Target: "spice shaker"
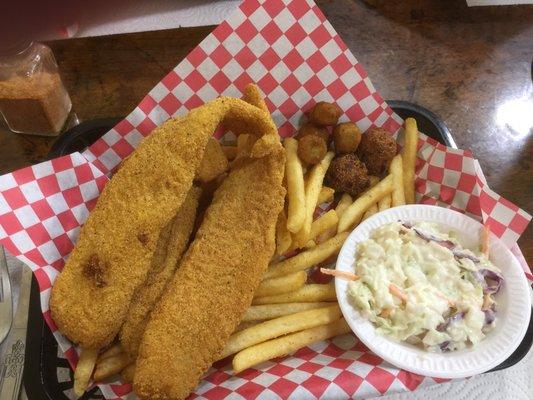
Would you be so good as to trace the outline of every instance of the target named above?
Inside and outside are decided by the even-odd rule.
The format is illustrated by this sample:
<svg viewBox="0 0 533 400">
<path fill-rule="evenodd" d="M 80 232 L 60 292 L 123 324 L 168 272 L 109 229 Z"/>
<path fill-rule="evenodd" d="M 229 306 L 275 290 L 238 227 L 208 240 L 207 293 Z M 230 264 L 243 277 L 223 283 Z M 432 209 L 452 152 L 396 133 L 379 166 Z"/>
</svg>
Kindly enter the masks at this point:
<svg viewBox="0 0 533 400">
<path fill-rule="evenodd" d="M 9 129 L 14 132 L 47 136 L 54 136 L 60 133 L 66 121 L 72 107 L 71 99 L 59 75 L 57 64 L 50 48 L 40 43 L 28 42 L 0 48 L 0 115 L 5 121 Z"/>
</svg>

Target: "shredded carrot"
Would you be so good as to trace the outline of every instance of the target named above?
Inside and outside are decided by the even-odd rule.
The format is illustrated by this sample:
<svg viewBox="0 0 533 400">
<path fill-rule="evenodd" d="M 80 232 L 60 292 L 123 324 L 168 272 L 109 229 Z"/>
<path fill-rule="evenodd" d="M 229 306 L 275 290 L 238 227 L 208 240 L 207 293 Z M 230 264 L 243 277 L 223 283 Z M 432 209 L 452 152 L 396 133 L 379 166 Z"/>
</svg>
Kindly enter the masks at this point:
<svg viewBox="0 0 533 400">
<path fill-rule="evenodd" d="M 388 318 L 391 314 L 393 310 L 392 308 L 385 308 L 387 309 L 383 309 L 379 315 L 384 318 Z"/>
<path fill-rule="evenodd" d="M 488 224 L 485 224 L 482 229 L 481 234 L 481 251 L 487 258 L 489 255 L 489 248 L 490 244 L 489 240 L 490 236 L 490 228 Z"/>
<path fill-rule="evenodd" d="M 394 284 L 392 282 L 389 286 L 389 290 L 391 294 L 397 297 L 406 302 L 408 298 L 407 299 L 407 294 L 401 289 Z"/>
<path fill-rule="evenodd" d="M 448 302 L 449 306 L 455 308 L 455 304 L 454 301 L 448 298 L 444 295 L 438 291 L 436 293 L 437 297 L 438 297 Z"/>
<path fill-rule="evenodd" d="M 354 281 L 360 279 L 358 275 L 348 272 L 343 271 L 339 271 L 327 268 L 320 268 L 320 272 L 326 275 L 330 275 L 344 279 L 350 281 Z"/>
</svg>

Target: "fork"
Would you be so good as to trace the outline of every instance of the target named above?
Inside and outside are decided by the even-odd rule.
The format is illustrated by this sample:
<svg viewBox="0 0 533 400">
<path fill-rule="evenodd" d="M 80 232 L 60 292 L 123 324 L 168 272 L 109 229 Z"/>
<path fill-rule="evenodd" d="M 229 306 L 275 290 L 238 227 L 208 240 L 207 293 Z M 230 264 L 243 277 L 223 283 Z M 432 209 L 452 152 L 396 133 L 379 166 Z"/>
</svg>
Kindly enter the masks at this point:
<svg viewBox="0 0 533 400">
<path fill-rule="evenodd" d="M 0 343 L 2 343 L 8 334 L 12 324 L 13 316 L 12 301 L 11 286 L 4 249 L 0 245 Z"/>
</svg>

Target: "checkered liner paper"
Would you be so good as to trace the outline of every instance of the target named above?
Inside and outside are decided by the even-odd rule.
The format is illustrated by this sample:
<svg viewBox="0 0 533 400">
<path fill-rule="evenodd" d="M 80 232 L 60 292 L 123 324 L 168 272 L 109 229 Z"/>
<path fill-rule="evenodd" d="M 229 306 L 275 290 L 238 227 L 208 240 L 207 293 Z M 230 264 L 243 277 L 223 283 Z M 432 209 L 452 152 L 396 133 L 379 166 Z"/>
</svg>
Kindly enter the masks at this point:
<svg viewBox="0 0 533 400">
<path fill-rule="evenodd" d="M 383 127 L 402 140 L 401 129 L 402 121 L 388 106 L 376 91 L 364 70 L 315 4 L 309 0 L 259 2 L 245 0 L 229 19 L 222 23 L 147 95 L 133 112 L 83 153 L 76 153 L 16 171 L 0 177 L 0 242 L 13 254 L 32 268 L 40 285 L 43 315 L 72 365 L 77 362 L 77 352 L 70 342 L 60 334 L 50 317 L 48 303 L 51 287 L 73 246 L 80 229 L 113 170 L 153 129 L 169 118 L 183 113 L 221 95 L 240 96 L 240 91 L 248 82 L 256 82 L 265 95 L 267 104 L 282 137 L 293 134 L 304 111 L 317 101 L 335 101 L 344 111 L 342 120 L 355 121 L 363 132 L 372 126 Z M 201 381 L 191 398 L 322 398 L 370 397 L 381 394 L 413 390 L 420 386 L 433 384 L 439 380 L 420 376 L 395 368 L 370 352 L 352 335 L 346 335 L 304 348 L 287 357 L 267 362 L 234 376 L 227 362 L 214 365 Z M 469 151 L 448 148 L 423 135 L 419 143 L 416 186 L 418 202 L 436 204 L 464 212 L 489 224 L 493 232 L 510 247 L 521 261 L 526 274 L 531 278 L 527 265 L 515 243 L 531 218 L 528 214 L 489 189 L 477 162 Z M 130 385 L 116 383 L 99 385 L 106 398 L 125 398 L 131 391 Z"/>
</svg>

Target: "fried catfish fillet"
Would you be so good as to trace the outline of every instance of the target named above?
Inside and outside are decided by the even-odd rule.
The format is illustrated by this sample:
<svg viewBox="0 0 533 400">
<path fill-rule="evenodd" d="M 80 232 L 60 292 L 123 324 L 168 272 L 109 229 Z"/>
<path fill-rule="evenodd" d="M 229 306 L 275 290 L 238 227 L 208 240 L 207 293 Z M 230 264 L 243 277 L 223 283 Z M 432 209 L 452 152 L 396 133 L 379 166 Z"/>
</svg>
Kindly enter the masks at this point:
<svg viewBox="0 0 533 400">
<path fill-rule="evenodd" d="M 277 142 L 265 157 L 247 159 L 234 168 L 215 193 L 213 201 L 206 213 L 205 218 L 171 283 L 152 313 L 140 346 L 134 381 L 134 390 L 142 399 L 184 399 L 194 389 L 202 375 L 218 357 L 230 335 L 234 331 L 248 307 L 275 250 L 275 229 L 277 217 L 283 206 L 285 191 L 282 185 L 284 170 L 285 156 L 278 137 Z"/>
<path fill-rule="evenodd" d="M 51 316 L 61 332 L 74 342 L 84 347 L 98 349 L 110 343 L 118 333 L 125 319 L 134 292 L 146 279 L 161 231 L 177 213 L 192 185 L 194 177 L 202 159 L 207 142 L 220 123 L 233 128 L 235 132 L 252 131 L 260 135 L 275 132 L 275 127 L 263 111 L 239 99 L 221 97 L 193 110 L 183 117 L 168 121 L 153 131 L 125 161 L 122 166 L 108 183 L 80 233 L 77 243 L 61 273 L 54 283 L 50 300 Z"/>
<path fill-rule="evenodd" d="M 206 147 L 203 159 L 197 172 L 196 179 L 202 183 L 206 183 L 212 181 L 222 174 L 228 169 L 229 163 L 225 154 L 218 140 L 214 138 L 210 138 Z"/>
<path fill-rule="evenodd" d="M 162 294 L 167 284 L 173 276 L 183 254 L 186 250 L 195 221 L 201 189 L 193 186 L 188 194 L 181 208 L 165 229 L 153 259 L 147 279 L 135 292 L 123 326 L 119 336 L 122 348 L 127 352 L 131 359 L 135 359 L 143 332 L 149 319 L 150 313 Z"/>
</svg>

